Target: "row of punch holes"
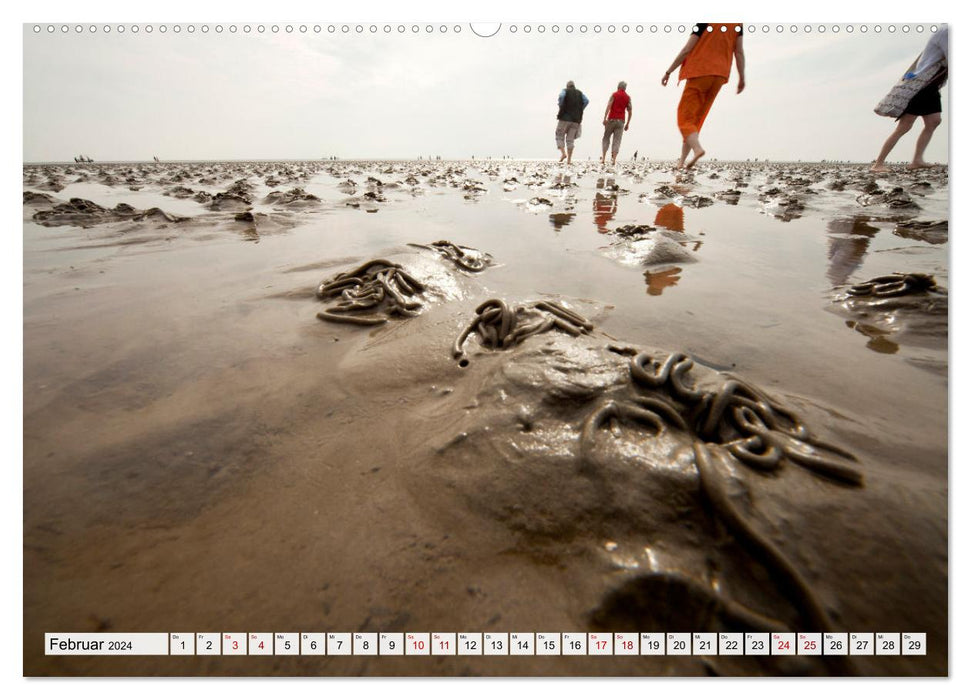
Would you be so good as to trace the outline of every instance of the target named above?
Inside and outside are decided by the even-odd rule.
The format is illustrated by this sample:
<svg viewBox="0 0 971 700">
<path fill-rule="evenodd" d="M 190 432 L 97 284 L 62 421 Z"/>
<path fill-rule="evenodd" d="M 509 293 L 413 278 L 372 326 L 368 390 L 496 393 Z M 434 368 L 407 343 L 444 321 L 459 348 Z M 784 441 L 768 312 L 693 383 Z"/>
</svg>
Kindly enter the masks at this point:
<svg viewBox="0 0 971 700">
<path fill-rule="evenodd" d="M 218 34 L 226 31 L 232 33 L 256 34 L 285 32 L 343 34 L 379 34 L 434 34 L 461 33 L 464 28 L 460 25 L 377 24 L 307 25 L 228 25 L 216 24 L 211 27 L 207 24 L 195 25 L 137 25 L 77 25 L 34 24 L 33 33 L 84 33 L 143 33 L 150 34 L 156 31 L 162 33 L 172 32 L 178 34 L 184 31 L 192 35 L 197 31 L 206 34 L 212 31 Z M 686 33 L 689 25 L 613 25 L 583 25 L 510 24 L 505 30 L 510 33 L 567 33 L 625 33 Z M 880 33 L 885 30 L 890 33 L 898 31 L 898 25 L 808 25 L 760 25 L 748 24 L 746 30 L 749 34 L 764 33 L 837 33 L 870 32 Z M 474 26 L 470 26 L 473 33 L 479 36 L 494 36 L 499 30 L 488 34 L 480 33 Z M 899 26 L 899 32 L 910 33 L 912 26 L 904 24 Z M 912 28 L 920 34 L 925 31 L 925 27 L 919 24 Z M 937 25 L 930 25 L 931 33 L 938 31 Z M 707 31 L 713 31 L 710 25 Z"/>
</svg>

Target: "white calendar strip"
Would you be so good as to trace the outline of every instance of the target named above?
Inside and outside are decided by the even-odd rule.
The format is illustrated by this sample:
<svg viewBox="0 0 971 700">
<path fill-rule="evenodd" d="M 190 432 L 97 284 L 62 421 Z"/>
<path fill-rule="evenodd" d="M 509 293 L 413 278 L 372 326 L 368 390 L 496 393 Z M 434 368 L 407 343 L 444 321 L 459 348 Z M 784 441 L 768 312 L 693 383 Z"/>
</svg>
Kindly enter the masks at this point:
<svg viewBox="0 0 971 700">
<path fill-rule="evenodd" d="M 788 656 L 873 656 L 926 655 L 926 633 L 874 632 L 831 633 L 771 633 L 654 632 L 650 633 L 560 632 L 431 632 L 387 633 L 294 632 L 290 633 L 249 632 L 197 633 L 45 633 L 45 655 L 174 655 L 269 656 L 297 655 L 312 656 L 673 656 Z"/>
</svg>

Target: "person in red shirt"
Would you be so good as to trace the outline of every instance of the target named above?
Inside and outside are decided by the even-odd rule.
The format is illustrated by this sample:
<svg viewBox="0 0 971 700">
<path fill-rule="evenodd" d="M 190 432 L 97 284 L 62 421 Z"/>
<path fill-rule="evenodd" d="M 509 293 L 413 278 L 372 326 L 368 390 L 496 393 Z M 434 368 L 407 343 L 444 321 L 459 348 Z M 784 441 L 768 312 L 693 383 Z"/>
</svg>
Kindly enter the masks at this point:
<svg viewBox="0 0 971 700">
<path fill-rule="evenodd" d="M 627 85 L 625 81 L 620 81 L 616 90 L 609 99 L 605 111 L 603 122 L 605 129 L 602 144 L 602 151 L 601 164 L 605 163 L 606 154 L 612 138 L 613 142 L 611 150 L 612 158 L 612 165 L 615 165 L 618 154 L 623 133 L 628 130 L 632 113 L 631 99 L 626 92 Z"/>
<path fill-rule="evenodd" d="M 742 41 L 742 28 L 740 23 L 697 23 L 686 43 L 662 78 L 661 84 L 666 86 L 673 71 L 681 65 L 678 81 L 687 80 L 678 108 L 678 125 L 683 137 L 682 149 L 678 167 L 690 168 L 706 153 L 699 143 L 699 133 L 716 96 L 730 76 L 733 58 L 736 62 L 739 78 L 737 92 L 741 93 L 745 86 L 744 69 L 745 65 Z M 685 162 L 690 151 L 694 154 L 690 161 Z"/>
</svg>

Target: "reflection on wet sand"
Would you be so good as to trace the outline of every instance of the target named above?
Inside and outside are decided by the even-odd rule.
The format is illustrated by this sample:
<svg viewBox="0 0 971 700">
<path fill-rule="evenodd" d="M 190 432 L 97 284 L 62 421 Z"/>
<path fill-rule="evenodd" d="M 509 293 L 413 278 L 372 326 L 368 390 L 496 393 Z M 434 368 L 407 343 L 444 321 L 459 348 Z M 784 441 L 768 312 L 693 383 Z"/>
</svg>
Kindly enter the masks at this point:
<svg viewBox="0 0 971 700">
<path fill-rule="evenodd" d="M 675 286 L 681 278 L 680 277 L 683 268 L 675 267 L 655 271 L 645 271 L 644 275 L 647 285 L 647 293 L 652 296 L 660 296 L 666 287 Z"/>
<path fill-rule="evenodd" d="M 685 228 L 684 217 L 684 209 L 673 203 L 668 203 L 659 209 L 655 218 L 655 225 L 663 227 L 673 231 L 684 232 Z"/>
<path fill-rule="evenodd" d="M 593 205 L 594 215 L 594 222 L 599 233 L 605 234 L 610 232 L 609 222 L 613 219 L 617 212 L 617 194 L 606 194 L 601 191 L 605 189 L 609 190 L 617 189 L 613 178 L 608 179 L 606 185 L 603 178 L 597 180 L 597 192 L 595 193 Z"/>
<path fill-rule="evenodd" d="M 832 233 L 860 235 L 871 237 L 881 230 L 869 223 L 873 219 L 869 216 L 855 216 L 853 217 L 847 217 L 830 220 L 827 224 L 827 230 Z"/>
<path fill-rule="evenodd" d="M 923 273 L 893 273 L 843 288 L 834 301 L 834 311 L 852 317 L 845 322 L 847 326 L 870 338 L 867 348 L 882 354 L 896 354 L 902 344 L 912 344 L 924 347 L 945 347 L 947 342 L 948 291 L 937 283 L 934 276 Z M 922 358 L 917 366 L 940 373 L 947 365 L 933 358 Z"/>
<path fill-rule="evenodd" d="M 828 257 L 830 261 L 827 271 L 827 277 L 834 286 L 845 284 L 853 273 L 861 266 L 869 245 L 869 238 L 849 238 L 834 236 L 830 236 Z"/>
<path fill-rule="evenodd" d="M 550 214 L 549 218 L 551 224 L 556 231 L 560 231 L 563 227 L 567 225 L 575 218 L 576 214 L 575 212 L 561 212 L 559 213 Z"/>
<path fill-rule="evenodd" d="M 834 286 L 846 284 L 850 277 L 862 264 L 868 250 L 870 241 L 880 229 L 871 225 L 869 216 L 858 216 L 850 219 L 836 219 L 829 222 L 827 227 L 830 232 L 843 235 L 832 235 L 828 237 L 829 244 L 828 253 L 829 265 L 827 271 L 827 277 Z"/>
<path fill-rule="evenodd" d="M 873 325 L 851 320 L 845 322 L 847 327 L 857 331 L 870 339 L 866 344 L 866 347 L 876 352 L 883 354 L 896 354 L 901 346 L 890 340 L 887 336 L 891 335 L 892 331 L 884 330 Z"/>
</svg>

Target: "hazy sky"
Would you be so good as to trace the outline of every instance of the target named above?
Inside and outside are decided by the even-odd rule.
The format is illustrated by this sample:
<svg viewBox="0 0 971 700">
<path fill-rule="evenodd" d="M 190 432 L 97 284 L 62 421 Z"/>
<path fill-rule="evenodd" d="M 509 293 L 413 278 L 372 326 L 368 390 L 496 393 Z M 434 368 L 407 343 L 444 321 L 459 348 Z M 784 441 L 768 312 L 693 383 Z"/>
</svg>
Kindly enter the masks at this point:
<svg viewBox="0 0 971 700">
<path fill-rule="evenodd" d="M 463 23 L 461 33 L 426 30 L 385 33 L 380 22 L 377 34 L 336 31 L 284 32 L 244 33 L 240 22 L 234 35 L 223 21 L 224 32 L 174 31 L 117 32 L 62 31 L 34 33 L 30 24 L 24 26 L 24 160 L 63 162 L 82 152 L 98 160 L 300 158 L 336 155 L 347 158 L 408 158 L 432 154 L 448 158 L 497 156 L 554 157 L 556 96 L 569 78 L 591 99 L 576 157 L 598 156 L 604 105 L 619 80 L 626 80 L 635 111 L 622 156 L 638 152 L 653 158 L 675 158 L 681 143 L 674 116 L 681 89 L 672 82 L 664 89 L 659 79 L 688 36 L 673 25 L 670 33 L 632 22 L 628 34 L 587 23 L 585 34 L 575 22 L 572 34 L 547 22 L 545 33 L 505 24 L 495 37 L 479 38 Z M 775 24 L 745 36 L 747 88 L 735 95 L 736 75 L 718 97 L 701 135 L 710 157 L 871 161 L 893 126 L 893 120 L 876 116 L 871 110 L 921 50 L 930 34 L 930 23 L 922 33 L 873 29 L 834 33 L 830 22 L 824 34 L 787 24 L 780 34 Z M 943 89 L 945 120 L 927 152 L 928 161 L 947 161 L 947 88 Z M 896 148 L 890 160 L 909 159 L 917 129 Z"/>
</svg>

